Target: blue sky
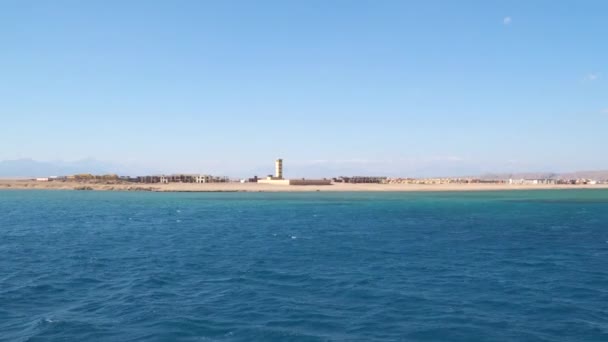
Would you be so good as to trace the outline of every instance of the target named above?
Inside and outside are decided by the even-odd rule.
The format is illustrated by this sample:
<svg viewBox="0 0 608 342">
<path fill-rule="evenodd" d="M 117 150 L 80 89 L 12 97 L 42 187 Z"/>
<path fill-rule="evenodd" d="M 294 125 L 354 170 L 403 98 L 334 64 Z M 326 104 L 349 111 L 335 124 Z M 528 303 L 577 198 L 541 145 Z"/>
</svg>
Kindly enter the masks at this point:
<svg viewBox="0 0 608 342">
<path fill-rule="evenodd" d="M 608 44 L 604 43 L 608 36 L 607 1 L 181 1 L 4 1 L 0 2 L 0 160 L 23 158 L 70 161 L 91 158 L 140 169 L 167 172 L 208 172 L 238 176 L 271 173 L 274 158 L 284 157 L 287 176 L 370 174 L 413 176 L 454 175 L 494 172 L 608 169 Z"/>
</svg>

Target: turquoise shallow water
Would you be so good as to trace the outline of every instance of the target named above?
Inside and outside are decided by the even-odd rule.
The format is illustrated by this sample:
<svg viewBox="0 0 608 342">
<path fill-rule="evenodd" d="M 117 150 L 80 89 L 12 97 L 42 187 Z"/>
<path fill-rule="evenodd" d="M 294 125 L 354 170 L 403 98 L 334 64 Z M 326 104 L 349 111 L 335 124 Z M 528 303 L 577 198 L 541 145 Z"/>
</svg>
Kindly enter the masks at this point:
<svg viewBox="0 0 608 342">
<path fill-rule="evenodd" d="M 608 190 L 459 193 L 139 193 L 56 191 L 0 191 L 0 341 L 15 341 L 434 341 L 608 341 Z"/>
</svg>

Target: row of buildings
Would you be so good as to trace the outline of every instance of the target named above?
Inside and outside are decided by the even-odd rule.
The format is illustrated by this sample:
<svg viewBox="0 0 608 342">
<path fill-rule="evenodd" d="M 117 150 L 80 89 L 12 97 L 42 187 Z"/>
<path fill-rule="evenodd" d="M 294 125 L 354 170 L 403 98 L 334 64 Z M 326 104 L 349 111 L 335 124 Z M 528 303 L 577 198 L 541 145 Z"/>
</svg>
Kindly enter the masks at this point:
<svg viewBox="0 0 608 342">
<path fill-rule="evenodd" d="M 231 181 L 228 177 L 199 174 L 184 174 L 162 175 L 153 175 L 132 177 L 128 176 L 120 176 L 113 174 L 100 175 L 86 174 L 76 174 L 78 175 L 62 176 L 54 176 L 50 177 L 36 178 L 37 181 L 72 181 L 83 182 L 100 183 L 104 182 L 109 183 L 127 182 L 136 183 L 222 183 Z"/>
<path fill-rule="evenodd" d="M 591 185 L 608 183 L 608 180 L 602 181 L 587 179 L 549 179 L 545 178 L 535 179 L 492 179 L 470 178 L 398 178 L 380 177 L 358 176 L 348 177 L 342 176 L 331 179 L 335 183 L 340 183 L 363 184 L 369 183 L 382 184 L 467 184 L 500 184 L 523 185 L 565 185 L 569 184 L 578 185 L 590 184 Z"/>
<path fill-rule="evenodd" d="M 491 184 L 503 184 L 508 182 L 505 180 L 489 180 L 474 178 L 388 178 L 386 183 L 391 184 L 482 184 L 486 183 Z"/>
<path fill-rule="evenodd" d="M 371 183 L 380 184 L 387 183 L 388 177 L 364 176 L 340 176 L 331 180 L 335 183 L 343 183 L 360 184 Z"/>
<path fill-rule="evenodd" d="M 601 181 L 588 179 L 556 179 L 550 178 L 528 179 L 490 179 L 468 178 L 387 178 L 385 183 L 392 184 L 499 184 L 522 185 L 581 185 L 608 184 L 608 180 Z"/>
<path fill-rule="evenodd" d="M 104 183 L 108 184 L 129 182 L 134 183 L 144 183 L 151 184 L 158 183 L 162 184 L 175 183 L 224 183 L 231 182 L 230 177 L 201 174 L 183 174 L 161 175 L 151 175 L 134 177 L 124 176 L 119 176 L 115 174 L 95 175 L 86 173 L 67 176 L 40 178 L 35 179 L 38 181 L 73 181 L 89 183 Z M 238 182 L 251 182 L 280 185 L 331 185 L 331 179 L 287 179 L 283 177 L 283 160 L 278 158 L 275 162 L 275 174 L 262 178 L 255 176 L 247 180 L 238 180 Z"/>
<path fill-rule="evenodd" d="M 549 185 L 570 184 L 574 185 L 595 184 L 608 184 L 608 180 L 601 181 L 588 179 L 563 179 L 551 178 L 529 179 L 493 179 L 471 178 L 394 178 L 375 176 L 342 176 L 331 179 L 286 179 L 283 175 L 283 160 L 278 158 L 275 162 L 275 174 L 262 178 L 255 177 L 244 180 L 233 180 L 237 182 L 249 182 L 280 185 L 329 185 L 333 183 L 372 184 L 499 184 L 522 185 Z M 132 177 L 113 174 L 100 175 L 84 174 L 78 174 L 60 177 L 37 178 L 38 181 L 72 181 L 98 183 L 117 183 L 121 182 L 142 183 L 159 183 L 163 184 L 172 183 L 224 183 L 233 181 L 227 177 L 202 174 L 187 174 L 155 175 Z"/>
<path fill-rule="evenodd" d="M 132 177 L 112 174 L 103 175 L 79 174 L 78 175 L 43 177 L 34 179 L 45 183 L 53 181 L 60 182 L 70 181 L 96 183 L 124 183 L 122 182 L 151 184 L 158 183 L 162 184 L 175 183 L 211 183 L 244 182 L 283 185 L 329 185 L 333 183 L 364 184 L 425 184 L 429 185 L 444 184 L 498 184 L 521 185 L 585 185 L 608 184 L 608 180 L 576 179 L 492 179 L 460 178 L 399 178 L 358 176 L 348 177 L 343 176 L 331 179 L 286 179 L 271 175 L 264 178 L 253 177 L 248 179 L 231 180 L 229 177 L 198 174 L 153 175 Z"/>
<path fill-rule="evenodd" d="M 587 185 L 604 184 L 608 184 L 608 180 L 600 181 L 596 180 L 580 178 L 581 179 L 509 179 L 507 184 L 522 185 L 531 185 L 546 184 L 553 185 Z"/>
</svg>

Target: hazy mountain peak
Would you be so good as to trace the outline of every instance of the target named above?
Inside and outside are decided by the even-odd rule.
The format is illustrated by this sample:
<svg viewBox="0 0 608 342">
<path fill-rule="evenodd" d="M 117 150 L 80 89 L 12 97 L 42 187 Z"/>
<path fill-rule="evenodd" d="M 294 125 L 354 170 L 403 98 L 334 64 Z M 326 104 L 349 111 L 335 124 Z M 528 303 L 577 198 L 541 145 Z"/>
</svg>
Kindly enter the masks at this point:
<svg viewBox="0 0 608 342">
<path fill-rule="evenodd" d="M 19 159 L 0 161 L 0 177 L 35 177 L 67 175 L 78 173 L 94 173 L 99 174 L 112 173 L 118 171 L 115 166 L 109 163 L 99 161 L 92 159 L 71 162 L 57 161 L 37 161 L 30 158 L 21 158 Z"/>
</svg>

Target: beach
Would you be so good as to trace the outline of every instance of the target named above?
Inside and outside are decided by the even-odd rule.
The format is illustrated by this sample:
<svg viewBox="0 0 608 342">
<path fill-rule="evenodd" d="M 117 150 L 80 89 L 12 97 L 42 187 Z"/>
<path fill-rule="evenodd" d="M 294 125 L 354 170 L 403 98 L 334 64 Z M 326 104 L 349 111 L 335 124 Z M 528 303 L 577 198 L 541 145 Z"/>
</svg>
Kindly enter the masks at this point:
<svg viewBox="0 0 608 342">
<path fill-rule="evenodd" d="M 443 191 L 491 191 L 514 190 L 538 190 L 561 189 L 608 189 L 608 184 L 584 185 L 565 185 L 535 184 L 525 185 L 503 184 L 481 184 L 477 183 L 469 184 L 454 183 L 448 184 L 363 184 L 335 183 L 331 185 L 315 186 L 274 185 L 270 184 L 229 182 L 230 183 L 170 183 L 166 184 L 156 183 L 131 183 L 127 182 L 111 183 L 78 182 L 70 181 L 56 181 L 44 182 L 29 180 L 6 180 L 0 180 L 0 190 L 13 189 L 56 190 L 82 190 L 105 191 L 142 191 L 165 192 L 318 192 L 380 192 Z"/>
</svg>

